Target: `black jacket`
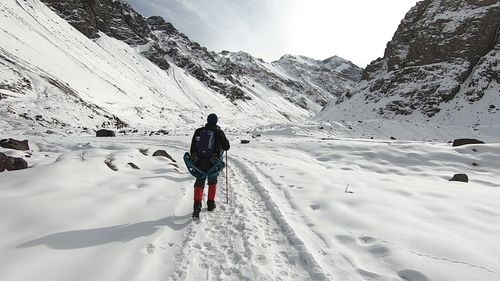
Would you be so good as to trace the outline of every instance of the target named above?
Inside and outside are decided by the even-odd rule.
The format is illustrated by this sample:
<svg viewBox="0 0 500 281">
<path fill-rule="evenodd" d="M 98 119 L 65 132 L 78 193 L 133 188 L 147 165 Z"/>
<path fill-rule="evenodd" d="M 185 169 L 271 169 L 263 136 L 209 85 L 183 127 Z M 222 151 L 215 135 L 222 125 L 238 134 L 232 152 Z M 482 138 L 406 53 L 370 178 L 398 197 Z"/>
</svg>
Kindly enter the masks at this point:
<svg viewBox="0 0 500 281">
<path fill-rule="evenodd" d="M 215 141 L 214 145 L 215 149 L 215 155 L 220 156 L 222 155 L 223 151 L 226 151 L 230 149 L 230 144 L 224 133 L 220 128 L 219 126 L 215 126 L 207 124 L 205 126 L 197 129 L 193 135 L 190 149 L 190 153 L 192 157 L 196 157 L 197 154 L 196 137 L 200 136 L 202 130 L 205 129 L 209 129 L 213 131 L 214 133 Z"/>
</svg>

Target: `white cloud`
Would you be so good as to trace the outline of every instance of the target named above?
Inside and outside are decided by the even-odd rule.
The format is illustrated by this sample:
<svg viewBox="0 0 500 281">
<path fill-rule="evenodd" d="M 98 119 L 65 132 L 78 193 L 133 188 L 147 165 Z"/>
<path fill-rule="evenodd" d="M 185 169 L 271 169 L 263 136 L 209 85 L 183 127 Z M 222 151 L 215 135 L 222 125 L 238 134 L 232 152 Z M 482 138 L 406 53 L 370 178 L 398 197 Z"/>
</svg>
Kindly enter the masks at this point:
<svg viewBox="0 0 500 281">
<path fill-rule="evenodd" d="M 277 59 L 287 53 L 305 55 L 318 59 L 322 59 L 335 55 L 348 59 L 363 67 L 371 61 L 383 55 L 386 44 L 391 38 L 399 23 L 410 8 L 416 4 L 417 0 L 352 0 L 346 1 L 330 0 L 134 0 L 127 0 L 145 16 L 160 15 L 194 40 L 214 51 L 228 50 L 235 51 L 245 51 L 269 61 Z"/>
</svg>

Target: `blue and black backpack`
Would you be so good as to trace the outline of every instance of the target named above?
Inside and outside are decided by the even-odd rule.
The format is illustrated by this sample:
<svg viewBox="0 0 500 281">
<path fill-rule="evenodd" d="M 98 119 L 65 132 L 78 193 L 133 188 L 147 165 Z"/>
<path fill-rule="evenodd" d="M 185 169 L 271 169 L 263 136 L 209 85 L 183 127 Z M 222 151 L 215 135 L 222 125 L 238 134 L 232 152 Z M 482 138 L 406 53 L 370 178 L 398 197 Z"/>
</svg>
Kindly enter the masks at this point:
<svg viewBox="0 0 500 281">
<path fill-rule="evenodd" d="M 215 136 L 213 131 L 209 129 L 203 129 L 200 133 L 199 138 L 197 138 L 197 144 L 196 142 L 197 151 L 197 155 L 199 158 L 206 159 L 210 159 L 214 157 L 215 151 Z"/>
</svg>

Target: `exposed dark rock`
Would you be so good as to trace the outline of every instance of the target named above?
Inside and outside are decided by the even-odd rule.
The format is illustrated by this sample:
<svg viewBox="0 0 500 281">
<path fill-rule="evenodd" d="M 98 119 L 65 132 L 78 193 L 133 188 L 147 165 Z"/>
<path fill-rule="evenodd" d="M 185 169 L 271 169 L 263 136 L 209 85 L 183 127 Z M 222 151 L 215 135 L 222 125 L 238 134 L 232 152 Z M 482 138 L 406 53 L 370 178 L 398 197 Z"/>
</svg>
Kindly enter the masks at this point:
<svg viewBox="0 0 500 281">
<path fill-rule="evenodd" d="M 246 144 L 250 143 L 250 140 L 241 140 L 241 144 Z"/>
<path fill-rule="evenodd" d="M 6 156 L 5 154 L 1 153 L 0 154 L 0 172 L 2 172 L 6 170 L 9 171 L 19 170 L 28 168 L 28 163 L 22 158 Z"/>
<path fill-rule="evenodd" d="M 106 129 L 101 129 L 97 131 L 96 132 L 96 137 L 114 137 L 116 136 L 114 131 Z"/>
<path fill-rule="evenodd" d="M 128 165 L 134 169 L 140 169 L 137 165 L 131 162 L 129 162 Z"/>
<path fill-rule="evenodd" d="M 160 130 L 159 130 L 155 132 L 150 132 L 153 133 L 156 135 L 168 135 L 169 133 L 169 131 L 162 129 Z"/>
<path fill-rule="evenodd" d="M 29 147 L 28 140 L 25 140 L 21 141 L 10 138 L 8 139 L 6 139 L 0 140 L 0 146 L 4 148 L 12 149 L 17 150 L 26 151 L 30 149 Z"/>
<path fill-rule="evenodd" d="M 465 174 L 456 174 L 448 181 L 456 181 L 468 183 L 469 179 L 467 175 Z"/>
<path fill-rule="evenodd" d="M 28 168 L 28 164 L 27 161 L 22 158 L 16 157 L 17 158 L 12 158 L 14 162 L 14 169 L 11 170 L 17 170 L 26 169 Z"/>
<path fill-rule="evenodd" d="M 163 31 L 168 35 L 176 35 L 180 34 L 176 28 L 170 23 L 165 21 L 163 17 L 157 16 L 151 16 L 146 20 L 150 27 L 152 31 Z"/>
<path fill-rule="evenodd" d="M 5 170 L 10 171 L 16 170 L 15 169 L 16 165 L 15 164 L 15 159 L 13 157 L 7 156 L 7 158 L 4 163 L 5 165 Z"/>
<path fill-rule="evenodd" d="M 149 149 L 147 148 L 141 148 L 139 149 L 138 149 L 140 153 L 146 156 L 148 155 Z"/>
<path fill-rule="evenodd" d="M 9 162 L 9 157 L 2 153 L 0 153 L 0 172 L 2 172 L 6 170 L 9 165 L 8 160 Z"/>
<path fill-rule="evenodd" d="M 476 139 L 470 139 L 465 138 L 461 139 L 455 139 L 453 142 L 452 146 L 454 147 L 463 146 L 461 145 L 478 144 L 484 144 L 484 142 Z"/>
<path fill-rule="evenodd" d="M 105 159 L 104 162 L 108 167 L 109 168 L 114 171 L 118 171 L 118 168 L 115 163 L 116 157 L 117 156 L 113 153 L 109 154 L 108 154 Z"/>
<path fill-rule="evenodd" d="M 41 0 L 45 3 L 77 29 L 91 39 L 99 37 L 98 32 L 100 31 L 111 37 L 115 38 L 131 45 L 141 45 L 147 43 L 147 38 L 153 36 L 144 18 L 133 9 L 125 1 L 103 0 Z"/>
<path fill-rule="evenodd" d="M 152 156 L 160 156 L 165 157 L 169 159 L 173 162 L 175 163 L 177 161 L 171 157 L 165 150 L 158 150 L 154 152 Z"/>
</svg>

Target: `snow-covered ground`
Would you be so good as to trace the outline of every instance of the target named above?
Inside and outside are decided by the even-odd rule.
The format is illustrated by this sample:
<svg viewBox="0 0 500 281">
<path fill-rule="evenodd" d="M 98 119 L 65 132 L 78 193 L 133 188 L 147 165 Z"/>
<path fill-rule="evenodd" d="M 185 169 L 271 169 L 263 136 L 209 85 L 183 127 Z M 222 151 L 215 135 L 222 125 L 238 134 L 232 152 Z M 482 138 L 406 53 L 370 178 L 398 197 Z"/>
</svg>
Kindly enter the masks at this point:
<svg viewBox="0 0 500 281">
<path fill-rule="evenodd" d="M 25 170 L 0 173 L 0 281 L 69 280 L 81 281 L 228 280 L 380 280 L 439 281 L 500 280 L 500 247 L 496 238 L 500 236 L 500 126 L 492 113 L 477 123 L 465 108 L 455 120 L 442 119 L 439 124 L 404 121 L 370 120 L 371 114 L 359 114 L 342 121 L 328 108 L 313 121 L 301 122 L 312 114 L 287 101 L 277 93 L 259 84 L 248 94 L 253 100 L 233 103 L 211 90 L 175 65 L 163 72 L 123 43 L 103 35 L 96 42 L 84 37 L 37 0 L 0 2 L 0 138 L 28 139 L 32 150 L 25 152 L 1 149 L 4 154 L 25 158 L 31 167 Z M 220 178 L 217 210 L 211 214 L 203 210 L 201 222 L 194 225 L 191 220 L 193 179 L 182 164 L 182 156 L 189 146 L 191 130 L 201 124 L 208 111 L 218 113 L 233 145 L 229 153 L 229 204 L 225 203 L 225 176 Z M 137 133 L 104 139 L 91 136 L 91 130 L 116 121 L 115 116 L 137 129 Z M 479 138 L 488 144 L 452 148 L 448 141 L 465 137 Z M 447 181 L 456 173 L 468 173 L 470 183 L 460 183 Z M 175 160 L 151 155 L 158 149 L 165 149 Z M 163 128 L 170 132 L 168 136 L 148 136 L 150 131 Z M 240 145 L 240 139 L 251 139 L 250 144 Z"/>
<path fill-rule="evenodd" d="M 29 153 L 0 149 L 8 155 L 27 156 L 31 167 L 27 170 L 0 173 L 0 238 L 0 281 L 54 280 L 390 280 L 486 280 L 500 280 L 500 247 L 497 242 L 500 231 L 500 212 L 497 206 L 500 199 L 500 144 L 496 135 L 484 136 L 488 144 L 453 148 L 444 141 L 421 141 L 432 138 L 433 130 L 426 131 L 429 135 L 390 141 L 372 132 L 376 139 L 349 138 L 337 130 L 276 126 L 258 130 L 262 136 L 254 138 L 245 133 L 233 133 L 229 136 L 233 146 L 229 153 L 229 204 L 225 204 L 225 178 L 220 178 L 217 209 L 213 214 L 203 210 L 200 225 L 191 222 L 193 180 L 181 162 L 190 140 L 190 135 L 156 137 L 124 136 L 108 139 L 80 136 L 33 134 L 17 135 L 19 139 L 28 138 L 33 148 Z M 448 182 L 454 173 L 467 173 L 470 183 Z M 177 162 L 151 155 L 156 149 L 165 149 Z M 113 171 L 104 162 L 111 159 L 118 171 Z M 239 139 L 251 139 L 251 144 L 239 145 Z M 456 135 L 443 133 L 442 139 L 451 139 Z M 129 162 L 136 164 L 141 170 L 131 169 Z"/>
</svg>

